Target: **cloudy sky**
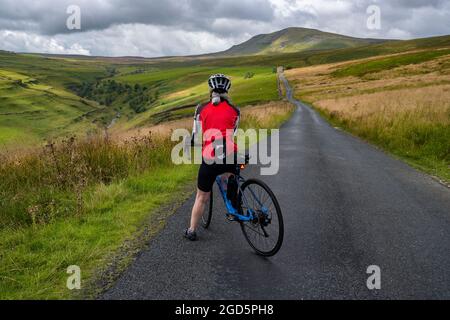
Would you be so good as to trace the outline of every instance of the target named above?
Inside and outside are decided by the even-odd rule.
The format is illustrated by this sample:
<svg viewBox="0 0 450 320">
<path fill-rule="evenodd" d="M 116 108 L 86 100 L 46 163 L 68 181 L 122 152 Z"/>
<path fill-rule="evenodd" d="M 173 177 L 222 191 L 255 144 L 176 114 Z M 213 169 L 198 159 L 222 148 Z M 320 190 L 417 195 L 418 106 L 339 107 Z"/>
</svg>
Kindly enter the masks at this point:
<svg viewBox="0 0 450 320">
<path fill-rule="evenodd" d="M 273 32 L 283 28 L 293 26 L 313 28 L 331 32 L 360 37 L 395 38 L 404 39 L 450 34 L 450 0 L 444 0 L 212 0 L 38 0 L 0 0 L 0 49 L 19 52 L 36 52 L 115 56 L 143 56 L 150 57 L 172 55 L 186 55 L 220 51 L 246 40 L 256 34 Z M 381 24 L 378 30 L 370 30 L 367 26 L 367 21 L 370 15 L 367 10 L 372 4 L 380 8 Z M 80 8 L 80 29 L 68 29 L 67 20 L 73 24 L 77 22 L 69 9 L 73 4 Z"/>
</svg>

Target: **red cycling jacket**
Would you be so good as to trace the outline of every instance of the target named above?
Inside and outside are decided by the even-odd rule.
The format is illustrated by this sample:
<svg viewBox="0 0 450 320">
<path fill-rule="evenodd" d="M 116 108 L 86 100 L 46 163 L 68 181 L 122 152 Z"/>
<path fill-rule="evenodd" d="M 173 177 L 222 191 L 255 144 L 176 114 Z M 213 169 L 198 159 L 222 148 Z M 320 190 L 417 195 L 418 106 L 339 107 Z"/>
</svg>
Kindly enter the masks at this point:
<svg viewBox="0 0 450 320">
<path fill-rule="evenodd" d="M 211 101 L 207 103 L 198 105 L 195 113 L 194 122 L 193 135 L 200 133 L 200 127 L 203 134 L 202 149 L 202 155 L 204 159 L 212 160 L 216 158 L 216 154 L 219 158 L 223 158 L 220 155 L 227 156 L 233 153 L 237 153 L 237 146 L 234 141 L 234 137 L 239 124 L 240 114 L 239 108 L 235 107 L 226 99 L 223 97 L 218 105 L 214 105 Z M 217 149 L 222 147 L 223 151 L 222 151 Z"/>
</svg>

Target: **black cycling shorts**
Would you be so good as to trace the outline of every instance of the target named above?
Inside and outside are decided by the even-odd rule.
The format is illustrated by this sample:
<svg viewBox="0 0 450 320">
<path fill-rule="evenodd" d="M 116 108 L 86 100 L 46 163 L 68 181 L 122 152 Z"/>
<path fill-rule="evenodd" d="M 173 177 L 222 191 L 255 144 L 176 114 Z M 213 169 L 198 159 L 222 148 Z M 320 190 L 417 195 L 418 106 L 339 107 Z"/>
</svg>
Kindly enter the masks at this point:
<svg viewBox="0 0 450 320">
<path fill-rule="evenodd" d="M 198 183 L 197 185 L 200 190 L 204 192 L 211 192 L 213 186 L 215 181 L 216 177 L 225 173 L 230 173 L 235 174 L 237 166 L 236 164 L 215 164 L 217 163 L 209 164 L 203 162 L 200 167 L 198 175 Z"/>
</svg>

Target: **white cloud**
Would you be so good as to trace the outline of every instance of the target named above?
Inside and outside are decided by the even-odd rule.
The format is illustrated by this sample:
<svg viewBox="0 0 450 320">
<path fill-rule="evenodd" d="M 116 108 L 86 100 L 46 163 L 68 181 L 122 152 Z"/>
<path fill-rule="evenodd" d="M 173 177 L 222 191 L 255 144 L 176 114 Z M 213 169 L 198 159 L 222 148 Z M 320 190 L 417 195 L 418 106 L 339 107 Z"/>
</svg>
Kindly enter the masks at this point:
<svg viewBox="0 0 450 320">
<path fill-rule="evenodd" d="M 387 33 L 387 34 L 389 38 L 398 39 L 407 39 L 411 38 L 411 34 L 408 32 L 407 31 L 396 28 L 391 28 Z"/>
<path fill-rule="evenodd" d="M 55 54 L 71 54 L 90 55 L 90 51 L 84 48 L 83 46 L 76 42 L 66 43 L 55 38 L 19 31 L 0 30 L 1 47 L 3 50 L 19 52 L 35 52 Z"/>
</svg>

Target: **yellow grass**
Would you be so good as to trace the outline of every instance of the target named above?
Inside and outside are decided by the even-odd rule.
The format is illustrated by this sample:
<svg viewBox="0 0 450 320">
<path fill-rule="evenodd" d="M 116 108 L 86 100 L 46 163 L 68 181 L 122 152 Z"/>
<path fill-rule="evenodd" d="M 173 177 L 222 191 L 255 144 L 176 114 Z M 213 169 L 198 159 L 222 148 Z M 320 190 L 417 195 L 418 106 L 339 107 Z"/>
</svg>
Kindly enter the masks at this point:
<svg viewBox="0 0 450 320">
<path fill-rule="evenodd" d="M 337 70 L 365 60 L 300 68 L 287 71 L 286 75 L 293 85 L 297 97 L 314 105 L 336 125 L 341 126 L 405 159 L 412 164 L 444 179 L 450 182 L 450 56 L 446 55 L 423 63 L 407 65 L 362 76 L 333 77 L 332 73 Z M 377 57 L 369 60 L 381 59 Z"/>
<path fill-rule="evenodd" d="M 450 126 L 450 85 L 443 85 L 439 86 L 433 86 L 414 89 L 403 89 L 387 91 L 330 99 L 316 101 L 315 105 L 321 109 L 325 110 L 337 117 L 349 120 L 360 121 L 365 121 L 369 126 L 371 123 L 368 118 L 375 117 L 378 119 L 383 118 L 387 123 L 401 113 L 408 113 L 410 117 L 414 118 L 418 121 L 433 124 L 440 124 Z"/>
<path fill-rule="evenodd" d="M 276 102 L 272 102 L 265 104 L 246 108 L 242 109 L 242 113 L 241 117 L 244 122 L 250 118 L 264 124 L 270 124 L 271 120 L 278 117 L 283 116 L 293 111 L 293 105 L 287 102 L 283 101 L 278 101 Z"/>
</svg>

